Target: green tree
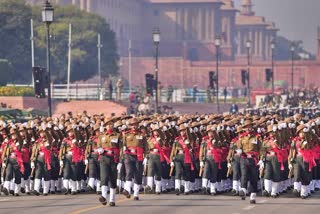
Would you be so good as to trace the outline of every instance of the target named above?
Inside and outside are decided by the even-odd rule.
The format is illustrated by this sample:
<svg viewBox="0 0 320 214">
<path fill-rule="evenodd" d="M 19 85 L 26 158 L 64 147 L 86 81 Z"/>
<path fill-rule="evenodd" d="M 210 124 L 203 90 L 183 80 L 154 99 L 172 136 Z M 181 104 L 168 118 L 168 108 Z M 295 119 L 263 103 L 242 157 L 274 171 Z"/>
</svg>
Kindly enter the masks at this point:
<svg viewBox="0 0 320 214">
<path fill-rule="evenodd" d="M 103 46 L 101 50 L 101 70 L 103 78 L 116 74 L 118 69 L 117 63 L 119 59 L 117 52 L 117 50 L 114 32 L 110 30 L 110 27 L 102 17 L 89 13 L 81 11 L 77 8 L 72 6 L 66 7 L 55 7 L 55 18 L 54 23 L 50 26 L 51 32 L 51 45 L 52 79 L 54 82 L 65 83 L 67 79 L 68 43 L 68 33 L 69 23 L 72 23 L 72 49 L 71 80 L 85 80 L 97 74 L 98 70 L 97 65 L 97 42 L 98 32 L 101 36 L 101 42 Z M 35 19 L 36 43 L 38 50 L 38 56 L 35 60 L 42 62 L 42 66 L 45 67 L 46 57 L 46 30 L 44 25 L 41 21 L 41 7 L 33 7 L 33 18 Z"/>
<path fill-rule="evenodd" d="M 0 58 L 6 59 L 11 62 L 13 67 L 12 71 L 14 76 L 18 77 L 19 82 L 31 82 L 31 68 L 30 45 L 30 28 L 31 8 L 25 4 L 25 0 L 0 0 L 0 43 L 1 41 L 0 50 Z"/>
</svg>

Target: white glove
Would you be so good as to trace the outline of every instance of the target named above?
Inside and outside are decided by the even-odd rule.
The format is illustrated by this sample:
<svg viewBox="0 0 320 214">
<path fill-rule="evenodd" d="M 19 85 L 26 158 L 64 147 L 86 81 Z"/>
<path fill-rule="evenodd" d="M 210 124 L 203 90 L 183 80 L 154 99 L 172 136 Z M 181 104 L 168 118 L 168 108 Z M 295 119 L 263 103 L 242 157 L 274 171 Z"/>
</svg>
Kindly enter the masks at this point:
<svg viewBox="0 0 320 214">
<path fill-rule="evenodd" d="M 262 160 L 260 160 L 257 165 L 261 168 L 264 168 L 264 164 Z"/>
<path fill-rule="evenodd" d="M 122 166 L 122 163 L 118 163 L 117 166 L 117 170 L 119 174 Z"/>
<path fill-rule="evenodd" d="M 74 144 L 78 141 L 75 139 L 73 139 L 72 142 Z"/>
<path fill-rule="evenodd" d="M 293 167 L 293 165 L 291 164 L 289 164 L 289 169 L 290 171 Z"/>
<path fill-rule="evenodd" d="M 102 148 L 98 148 L 98 152 L 99 154 L 103 154 L 104 153 L 104 149 Z"/>
<path fill-rule="evenodd" d="M 204 167 L 204 162 L 202 160 L 200 163 L 200 167 Z"/>
<path fill-rule="evenodd" d="M 147 158 L 144 158 L 143 163 L 143 165 L 147 165 L 147 160 L 148 162 Z"/>
<path fill-rule="evenodd" d="M 26 140 L 24 140 L 23 143 L 25 146 L 27 144 Z"/>
<path fill-rule="evenodd" d="M 85 165 L 88 165 L 88 159 L 85 159 L 84 163 L 85 161 Z"/>
<path fill-rule="evenodd" d="M 5 168 L 6 166 L 6 164 L 4 163 L 2 163 L 2 168 Z"/>
<path fill-rule="evenodd" d="M 62 159 L 60 162 L 60 167 L 63 167 L 64 165 Z"/>
<path fill-rule="evenodd" d="M 231 168 L 232 164 L 231 166 L 231 163 L 228 163 L 227 166 L 229 168 Z"/>
<path fill-rule="evenodd" d="M 171 162 L 170 165 L 172 167 L 174 167 L 174 162 Z"/>
<path fill-rule="evenodd" d="M 33 161 L 31 163 L 31 168 L 35 168 L 35 165 Z"/>
<path fill-rule="evenodd" d="M 123 149 L 123 151 L 126 151 L 126 146 L 124 146 Z"/>
<path fill-rule="evenodd" d="M 102 125 L 99 129 L 100 132 L 104 132 L 104 127 Z"/>
</svg>

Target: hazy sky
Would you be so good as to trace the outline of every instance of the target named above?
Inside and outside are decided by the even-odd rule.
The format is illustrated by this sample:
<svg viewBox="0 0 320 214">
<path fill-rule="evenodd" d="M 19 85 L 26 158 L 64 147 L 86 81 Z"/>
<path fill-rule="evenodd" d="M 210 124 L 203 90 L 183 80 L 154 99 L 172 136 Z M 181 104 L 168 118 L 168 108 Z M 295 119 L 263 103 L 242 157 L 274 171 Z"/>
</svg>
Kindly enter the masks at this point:
<svg viewBox="0 0 320 214">
<path fill-rule="evenodd" d="M 317 26 L 320 25 L 320 0 L 253 0 L 254 6 L 253 8 L 257 15 L 265 16 L 267 20 L 275 22 L 278 29 L 281 30 L 277 33 L 284 36 L 290 40 L 302 40 L 304 44 L 305 49 L 312 52 L 312 53 L 316 53 L 317 47 Z M 237 6 L 239 6 L 242 0 L 234 0 Z"/>
</svg>

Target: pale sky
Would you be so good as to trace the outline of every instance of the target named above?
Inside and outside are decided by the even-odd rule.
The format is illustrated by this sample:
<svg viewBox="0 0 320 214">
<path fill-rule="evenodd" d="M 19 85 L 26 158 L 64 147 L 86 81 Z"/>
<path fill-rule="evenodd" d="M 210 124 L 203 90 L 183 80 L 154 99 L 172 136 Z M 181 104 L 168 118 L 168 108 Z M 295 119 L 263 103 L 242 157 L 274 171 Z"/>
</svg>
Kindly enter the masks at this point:
<svg viewBox="0 0 320 214">
<path fill-rule="evenodd" d="M 320 0 L 252 0 L 254 4 L 253 8 L 257 15 L 261 16 L 265 16 L 268 21 L 274 21 L 279 30 L 278 34 L 284 36 L 290 40 L 302 40 L 304 44 L 305 49 L 313 53 L 316 53 L 317 47 L 317 28 L 320 24 Z M 238 9 L 242 0 L 234 0 Z"/>
</svg>

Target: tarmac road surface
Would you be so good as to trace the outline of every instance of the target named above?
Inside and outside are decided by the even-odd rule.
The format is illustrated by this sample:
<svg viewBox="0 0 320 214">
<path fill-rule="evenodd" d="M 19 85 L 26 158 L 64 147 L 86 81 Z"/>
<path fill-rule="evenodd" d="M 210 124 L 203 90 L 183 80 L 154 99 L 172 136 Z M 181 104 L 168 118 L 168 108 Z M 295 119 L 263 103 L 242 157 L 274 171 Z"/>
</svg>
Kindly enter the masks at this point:
<svg viewBox="0 0 320 214">
<path fill-rule="evenodd" d="M 190 214 L 199 213 L 204 214 L 208 213 L 231 214 L 255 213 L 264 214 L 281 214 L 288 213 L 293 214 L 297 213 L 302 214 L 312 214 L 319 213 L 320 207 L 320 192 L 305 200 L 294 197 L 290 194 L 283 195 L 276 199 L 257 197 L 257 204 L 253 205 L 249 204 L 249 198 L 244 202 L 238 197 L 223 195 L 216 196 L 200 195 L 195 194 L 186 196 L 183 195 L 177 196 L 173 194 L 151 195 L 140 194 L 140 201 L 133 201 L 133 199 L 127 199 L 121 195 L 117 195 L 116 207 L 103 206 L 98 201 L 98 196 L 94 194 L 81 194 L 74 196 L 55 195 L 45 196 L 21 196 L 17 197 L 9 196 L 0 196 L 0 213 L 9 214 L 27 214 L 42 213 L 46 214 L 57 213 L 100 213 L 125 214 L 130 212 L 130 214 L 139 214 L 143 213 L 154 214 Z"/>
</svg>

